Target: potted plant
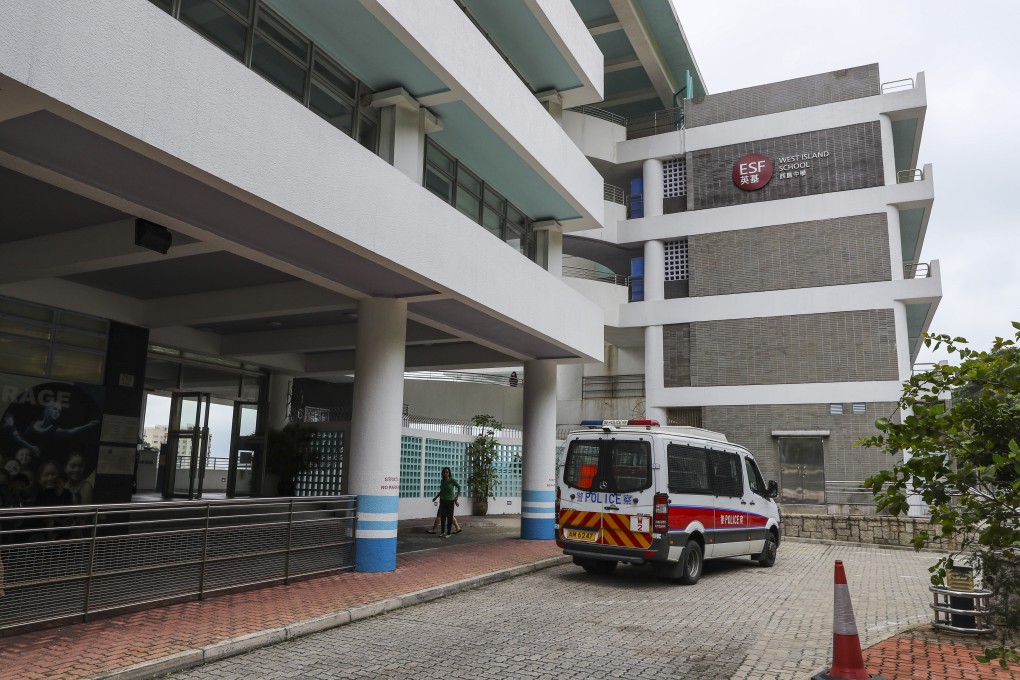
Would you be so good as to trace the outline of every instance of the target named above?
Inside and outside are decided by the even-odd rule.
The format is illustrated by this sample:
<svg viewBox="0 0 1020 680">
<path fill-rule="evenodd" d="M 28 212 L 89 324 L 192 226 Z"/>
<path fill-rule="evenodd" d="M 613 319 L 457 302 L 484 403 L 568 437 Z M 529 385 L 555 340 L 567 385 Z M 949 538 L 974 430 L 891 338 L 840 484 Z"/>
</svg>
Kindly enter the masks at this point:
<svg viewBox="0 0 1020 680">
<path fill-rule="evenodd" d="M 488 498 L 494 498 L 493 490 L 496 480 L 495 464 L 497 453 L 497 443 L 495 432 L 502 429 L 503 425 L 490 415 L 477 415 L 472 418 L 474 425 L 482 430 L 472 443 L 468 445 L 466 452 L 468 473 L 467 480 L 468 491 L 473 500 L 473 515 L 486 515 L 488 510 Z"/>
<path fill-rule="evenodd" d="M 296 477 L 310 468 L 319 457 L 312 444 L 312 437 L 315 429 L 300 422 L 294 421 L 288 423 L 282 428 L 269 428 L 267 440 L 266 461 L 267 472 L 277 477 L 277 493 L 281 496 L 294 496 Z"/>
</svg>

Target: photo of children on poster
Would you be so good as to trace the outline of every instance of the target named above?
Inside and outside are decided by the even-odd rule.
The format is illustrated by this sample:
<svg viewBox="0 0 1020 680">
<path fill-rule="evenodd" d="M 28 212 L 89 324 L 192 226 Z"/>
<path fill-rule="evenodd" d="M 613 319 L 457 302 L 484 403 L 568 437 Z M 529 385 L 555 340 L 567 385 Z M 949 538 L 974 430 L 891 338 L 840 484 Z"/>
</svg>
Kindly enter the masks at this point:
<svg viewBox="0 0 1020 680">
<path fill-rule="evenodd" d="M 83 505 L 92 503 L 97 463 L 102 412 L 100 403 L 101 387 L 58 382 L 32 383 L 34 379 L 0 374 L 0 487 L 6 487 L 7 493 L 0 494 L 0 503 L 7 505 L 12 502 L 21 507 L 34 506 Z"/>
</svg>

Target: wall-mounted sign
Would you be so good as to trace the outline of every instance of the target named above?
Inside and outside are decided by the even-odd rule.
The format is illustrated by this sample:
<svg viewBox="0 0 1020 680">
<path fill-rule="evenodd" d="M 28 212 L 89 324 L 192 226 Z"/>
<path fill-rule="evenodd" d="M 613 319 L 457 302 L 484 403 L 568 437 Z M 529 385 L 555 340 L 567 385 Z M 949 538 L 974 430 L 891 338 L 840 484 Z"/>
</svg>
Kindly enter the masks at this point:
<svg viewBox="0 0 1020 680">
<path fill-rule="evenodd" d="M 831 155 L 827 149 L 823 151 L 812 152 L 777 158 L 779 174 L 779 179 L 790 179 L 796 177 L 803 177 L 807 175 L 811 165 L 811 160 L 827 158 Z"/>
<path fill-rule="evenodd" d="M 755 153 L 743 156 L 734 163 L 732 174 L 734 184 L 739 188 L 746 191 L 753 191 L 761 189 L 768 184 L 772 177 L 773 171 L 773 164 L 770 158 L 762 154 Z"/>
</svg>

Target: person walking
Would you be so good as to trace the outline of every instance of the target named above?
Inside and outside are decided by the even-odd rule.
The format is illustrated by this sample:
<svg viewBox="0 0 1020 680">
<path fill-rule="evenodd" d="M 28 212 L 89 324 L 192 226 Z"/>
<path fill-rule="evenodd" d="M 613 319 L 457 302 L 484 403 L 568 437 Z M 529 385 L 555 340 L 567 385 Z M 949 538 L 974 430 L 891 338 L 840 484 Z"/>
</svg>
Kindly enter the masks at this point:
<svg viewBox="0 0 1020 680">
<path fill-rule="evenodd" d="M 440 522 L 440 512 L 437 508 L 437 512 L 431 529 L 427 529 L 425 533 L 434 534 L 438 533 Z M 452 524 L 454 529 L 453 533 L 456 534 L 462 532 L 462 527 L 455 515 L 452 519 Z"/>
<path fill-rule="evenodd" d="M 452 470 L 448 467 L 444 467 L 441 473 L 440 490 L 432 500 L 439 499 L 440 531 L 440 537 L 449 538 L 452 533 L 454 507 L 459 505 L 460 483 L 452 477 Z"/>
</svg>

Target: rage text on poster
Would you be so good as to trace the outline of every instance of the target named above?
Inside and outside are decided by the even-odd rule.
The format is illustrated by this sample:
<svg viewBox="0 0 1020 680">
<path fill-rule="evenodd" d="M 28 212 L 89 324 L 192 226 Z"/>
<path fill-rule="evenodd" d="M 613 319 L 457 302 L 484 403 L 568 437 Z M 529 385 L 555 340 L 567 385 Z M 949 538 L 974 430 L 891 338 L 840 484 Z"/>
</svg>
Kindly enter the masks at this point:
<svg viewBox="0 0 1020 680">
<path fill-rule="evenodd" d="M 24 389 L 5 383 L 0 390 L 0 402 L 42 406 L 54 403 L 63 409 L 69 406 L 71 402 L 71 393 L 67 391 L 48 389 Z"/>
</svg>

